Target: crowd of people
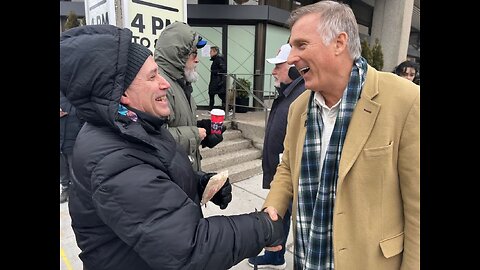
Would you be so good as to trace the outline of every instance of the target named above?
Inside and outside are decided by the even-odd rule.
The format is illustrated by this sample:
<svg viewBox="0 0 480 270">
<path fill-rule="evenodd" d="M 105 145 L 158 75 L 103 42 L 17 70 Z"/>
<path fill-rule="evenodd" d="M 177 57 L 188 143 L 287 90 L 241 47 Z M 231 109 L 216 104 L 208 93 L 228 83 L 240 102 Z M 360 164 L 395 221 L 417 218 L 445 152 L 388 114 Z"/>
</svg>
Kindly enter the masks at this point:
<svg viewBox="0 0 480 270">
<path fill-rule="evenodd" d="M 192 85 L 197 79 L 198 51 L 208 42 L 184 22 L 175 22 L 165 28 L 157 40 L 154 53 L 133 41 L 130 29 L 107 25 L 81 26 L 64 31 L 60 38 L 60 144 L 62 193 L 59 202 L 67 201 L 72 224 L 84 270 L 131 269 L 227 269 L 245 259 L 255 268 L 286 269 L 286 242 L 291 223 L 294 237 L 294 261 L 291 269 L 387 269 L 419 269 L 420 263 L 419 85 L 414 83 L 420 69 L 409 62 L 399 64 L 394 73 L 375 70 L 362 56 L 357 22 L 350 6 L 334 1 L 322 1 L 293 10 L 288 22 L 291 32 L 288 43 L 281 46 L 276 56 L 265 60 L 271 64 L 277 96 L 273 102 L 265 133 L 262 163 L 264 188 L 270 190 L 261 208 L 244 214 L 204 217 L 199 202 L 216 173 L 202 171 L 200 146 L 213 148 L 223 141 L 223 135 L 211 132 L 211 121 L 196 119 L 197 106 L 192 95 Z M 216 94 L 224 101 L 226 63 L 217 46 L 210 49 L 212 63 L 209 90 L 209 109 L 213 109 L 213 100 Z M 232 186 L 228 178 L 210 200 L 222 210 L 232 202 Z"/>
<path fill-rule="evenodd" d="M 103 269 L 227 269 L 244 259 L 255 255 L 267 246 L 280 250 L 283 233 L 282 218 L 271 217 L 264 211 L 245 214 L 204 218 L 200 205 L 200 199 L 214 173 L 197 170 L 192 165 L 192 160 L 182 146 L 165 126 L 172 112 L 167 95 L 173 87 L 164 76 L 150 51 L 144 46 L 132 42 L 132 33 L 129 29 L 106 25 L 76 27 L 65 32 L 60 39 L 60 90 L 77 110 L 77 115 L 86 122 L 77 135 L 73 153 L 72 165 L 75 176 L 72 180 L 69 197 L 69 211 L 71 218 L 71 225 L 81 252 L 79 256 L 86 270 Z M 233 196 L 228 178 L 225 183 L 210 201 L 225 209 Z M 182 56 L 183 63 L 192 58 L 191 51 L 196 49 L 199 39 L 190 34 L 189 49 Z M 94 70 L 88 65 L 96 62 Z"/>
</svg>

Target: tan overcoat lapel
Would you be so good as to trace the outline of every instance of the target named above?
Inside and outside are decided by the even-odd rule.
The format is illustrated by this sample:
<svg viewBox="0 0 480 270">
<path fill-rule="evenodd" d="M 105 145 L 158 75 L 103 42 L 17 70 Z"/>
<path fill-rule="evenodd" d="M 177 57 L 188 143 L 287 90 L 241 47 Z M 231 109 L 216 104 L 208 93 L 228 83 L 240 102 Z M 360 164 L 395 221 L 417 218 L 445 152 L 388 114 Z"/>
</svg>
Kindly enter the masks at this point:
<svg viewBox="0 0 480 270">
<path fill-rule="evenodd" d="M 378 94 L 377 83 L 376 84 L 377 78 L 373 74 L 373 72 L 369 72 L 366 79 L 360 98 L 353 112 L 346 136 L 339 167 L 338 185 L 341 185 L 345 177 L 354 164 L 372 131 L 381 106 L 371 99 Z"/>
</svg>

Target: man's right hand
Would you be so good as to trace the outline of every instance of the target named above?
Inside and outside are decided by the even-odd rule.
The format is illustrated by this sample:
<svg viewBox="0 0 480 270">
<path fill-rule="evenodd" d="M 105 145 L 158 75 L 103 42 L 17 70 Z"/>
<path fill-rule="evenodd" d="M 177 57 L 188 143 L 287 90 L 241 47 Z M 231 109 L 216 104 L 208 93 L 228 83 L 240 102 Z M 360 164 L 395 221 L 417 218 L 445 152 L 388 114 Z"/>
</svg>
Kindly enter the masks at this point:
<svg viewBox="0 0 480 270">
<path fill-rule="evenodd" d="M 279 216 L 277 211 L 274 207 L 270 206 L 265 209 L 264 208 L 264 212 L 267 212 L 270 218 L 274 221 L 276 221 L 277 220 Z M 272 251 L 270 252 L 275 252 L 280 250 L 282 249 L 282 245 L 279 245 L 275 246 L 265 247 L 265 250 Z"/>
<path fill-rule="evenodd" d="M 265 242 L 265 246 L 269 248 L 268 250 L 277 251 L 282 249 L 281 245 L 284 239 L 284 233 L 282 219 L 280 215 L 275 215 L 275 219 L 272 218 L 269 213 L 265 212 L 254 212 L 249 214 L 256 217 L 260 222 L 262 226 L 264 232 Z"/>
</svg>

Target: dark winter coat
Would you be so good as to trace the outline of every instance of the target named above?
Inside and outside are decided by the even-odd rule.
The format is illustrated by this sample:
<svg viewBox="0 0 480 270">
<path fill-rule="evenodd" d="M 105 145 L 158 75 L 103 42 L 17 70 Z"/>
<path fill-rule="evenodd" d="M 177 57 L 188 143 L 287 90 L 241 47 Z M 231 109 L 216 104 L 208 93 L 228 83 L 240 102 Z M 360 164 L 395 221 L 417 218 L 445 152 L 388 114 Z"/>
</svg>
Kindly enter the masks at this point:
<svg viewBox="0 0 480 270">
<path fill-rule="evenodd" d="M 68 113 L 68 114 L 60 118 L 60 152 L 68 155 L 72 154 L 73 150 L 73 146 L 74 146 L 77 135 L 83 124 L 83 122 L 77 116 L 75 107 L 73 107 L 65 96 L 60 92 L 60 107 L 63 111 Z"/>
<path fill-rule="evenodd" d="M 305 90 L 305 86 L 303 77 L 299 77 L 288 85 L 284 85 L 277 98 L 273 101 L 266 128 L 264 139 L 262 163 L 263 175 L 263 188 L 268 189 L 270 188 L 270 184 L 276 172 L 276 169 L 279 163 L 279 154 L 283 153 L 284 148 L 283 143 L 286 134 L 287 118 L 290 104 Z"/>
<path fill-rule="evenodd" d="M 194 172 L 184 151 L 180 149 L 169 132 L 161 126 L 164 120 L 136 111 L 139 119 L 135 121 L 118 113 L 120 97 L 123 93 L 127 51 L 133 35 L 129 29 L 120 29 L 110 25 L 74 27 L 63 33 L 60 40 L 60 89 L 77 109 L 77 113 L 87 121 L 77 136 L 73 157 L 73 169 L 77 178 L 73 185 L 69 200 L 69 211 L 78 246 L 82 251 L 79 256 L 88 270 L 108 270 L 197 269 L 227 269 L 247 257 L 256 255 L 265 244 L 261 223 L 251 215 L 203 217 L 199 202 L 198 175 Z"/>
<path fill-rule="evenodd" d="M 226 76 L 223 74 L 218 74 L 221 73 L 226 73 L 227 69 L 224 56 L 219 54 L 218 54 L 210 58 L 211 62 L 212 61 L 210 78 L 209 87 L 209 94 L 219 94 L 226 93 Z"/>
</svg>

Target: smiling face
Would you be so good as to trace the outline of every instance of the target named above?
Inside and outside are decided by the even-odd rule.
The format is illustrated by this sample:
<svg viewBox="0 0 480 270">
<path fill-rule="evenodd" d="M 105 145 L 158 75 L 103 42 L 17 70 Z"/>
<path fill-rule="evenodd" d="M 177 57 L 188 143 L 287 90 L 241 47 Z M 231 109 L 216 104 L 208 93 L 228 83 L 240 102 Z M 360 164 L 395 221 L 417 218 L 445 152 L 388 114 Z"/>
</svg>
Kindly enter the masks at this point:
<svg viewBox="0 0 480 270">
<path fill-rule="evenodd" d="M 295 65 L 305 80 L 305 84 L 306 88 L 319 92 L 325 97 L 329 95 L 333 95 L 334 99 L 340 98 L 348 82 L 353 62 L 347 47 L 348 36 L 345 32 L 341 32 L 337 35 L 333 36 L 329 44 L 325 45 L 322 38 L 322 34 L 317 30 L 322 21 L 319 14 L 311 13 L 298 19 L 291 28 L 290 44 L 292 48 L 286 63 Z"/>
<path fill-rule="evenodd" d="M 170 115 L 170 111 L 166 95 L 167 91 L 170 87 L 170 84 L 162 77 L 158 73 L 158 68 L 152 56 L 149 56 L 130 85 L 121 98 L 121 103 L 154 116 L 161 117 L 165 117 Z"/>
</svg>

